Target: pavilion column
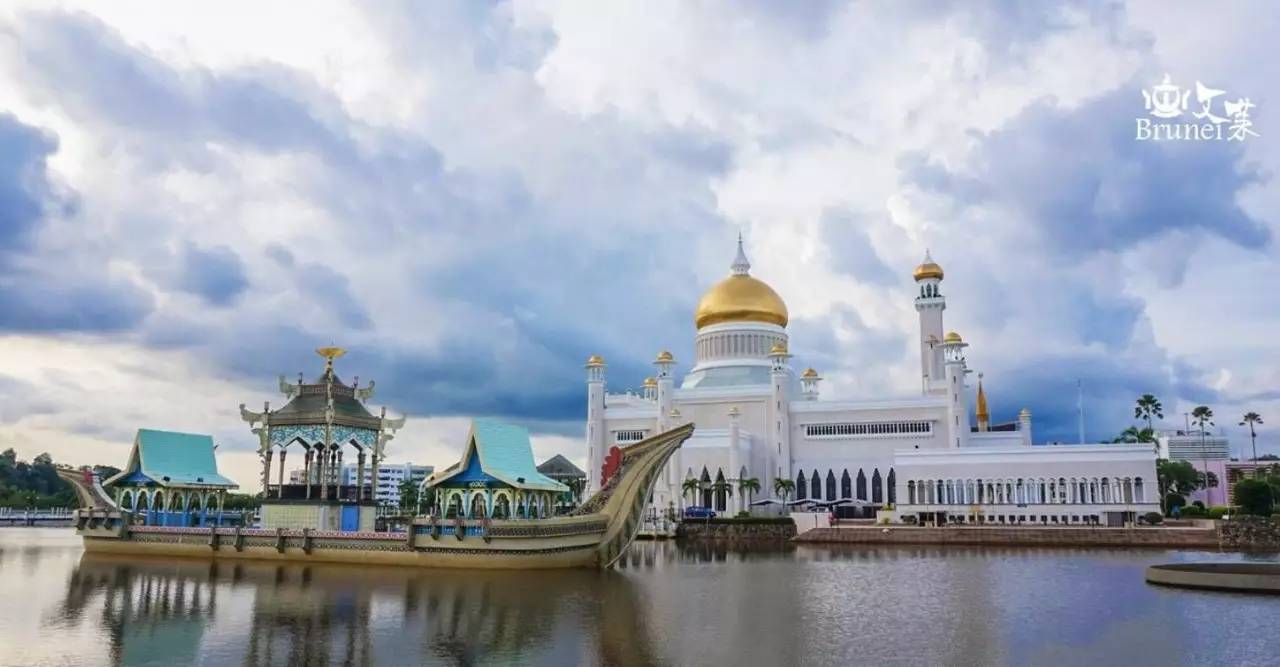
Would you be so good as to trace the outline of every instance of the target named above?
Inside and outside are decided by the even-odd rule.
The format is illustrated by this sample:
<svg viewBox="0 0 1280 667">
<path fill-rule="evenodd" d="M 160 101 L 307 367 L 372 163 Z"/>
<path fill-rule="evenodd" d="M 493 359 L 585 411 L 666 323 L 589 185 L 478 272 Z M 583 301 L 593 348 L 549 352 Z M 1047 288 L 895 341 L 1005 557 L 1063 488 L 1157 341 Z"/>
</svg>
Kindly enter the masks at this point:
<svg viewBox="0 0 1280 667">
<path fill-rule="evenodd" d="M 311 499 L 311 474 L 313 454 L 313 450 L 308 446 L 304 454 L 305 458 L 304 463 L 304 482 L 306 485 L 306 498 Z"/>
<path fill-rule="evenodd" d="M 363 448 L 358 451 L 357 462 L 357 501 L 363 501 L 365 455 Z"/>
<path fill-rule="evenodd" d="M 372 455 L 371 462 L 371 498 L 376 501 L 376 496 L 378 483 L 379 469 L 379 457 L 375 449 L 375 453 Z"/>
<path fill-rule="evenodd" d="M 341 488 L 341 476 L 343 469 L 343 452 L 341 448 L 338 448 L 336 455 L 335 482 L 339 489 Z"/>
<path fill-rule="evenodd" d="M 273 457 L 273 451 L 269 449 L 263 453 L 264 464 L 263 465 L 263 497 L 266 497 L 269 493 L 270 470 Z"/>
<path fill-rule="evenodd" d="M 285 470 L 285 462 L 287 453 L 287 449 L 282 449 L 279 463 L 278 480 L 278 497 L 283 498 L 284 485 L 283 482 Z"/>
<path fill-rule="evenodd" d="M 328 475 L 329 469 L 328 460 L 330 453 L 328 439 L 328 430 L 326 427 L 326 438 L 319 452 L 319 462 L 318 481 L 320 485 L 320 497 L 323 501 L 328 498 Z"/>
</svg>

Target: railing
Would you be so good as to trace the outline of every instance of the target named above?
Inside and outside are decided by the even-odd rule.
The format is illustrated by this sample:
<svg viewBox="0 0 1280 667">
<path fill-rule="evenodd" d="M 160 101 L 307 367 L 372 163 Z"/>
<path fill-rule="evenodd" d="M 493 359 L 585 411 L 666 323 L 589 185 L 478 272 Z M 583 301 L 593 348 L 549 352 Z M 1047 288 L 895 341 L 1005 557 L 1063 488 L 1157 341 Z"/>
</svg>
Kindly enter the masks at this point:
<svg viewBox="0 0 1280 667">
<path fill-rule="evenodd" d="M 268 487 L 267 499 L 300 500 L 320 500 L 322 496 L 321 485 L 315 484 L 286 484 L 284 485 L 272 485 Z M 373 499 L 373 488 L 367 485 L 362 488 L 355 485 L 328 485 L 327 499 L 348 502 L 367 501 Z"/>
</svg>

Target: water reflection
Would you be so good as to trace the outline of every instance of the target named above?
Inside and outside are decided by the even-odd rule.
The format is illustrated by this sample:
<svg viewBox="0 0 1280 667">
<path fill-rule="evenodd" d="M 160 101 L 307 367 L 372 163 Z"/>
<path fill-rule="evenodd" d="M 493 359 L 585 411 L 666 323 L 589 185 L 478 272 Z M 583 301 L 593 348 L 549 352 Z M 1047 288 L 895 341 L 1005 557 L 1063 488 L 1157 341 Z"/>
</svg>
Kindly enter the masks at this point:
<svg viewBox="0 0 1280 667">
<path fill-rule="evenodd" d="M 1081 549 L 773 546 L 750 549 L 720 544 L 637 543 L 612 571 L 485 572 L 342 566 L 127 559 L 82 555 L 78 540 L 65 533 L 5 529 L 0 534 L 0 612 L 0 664 L 230 665 L 515 664 L 525 665 L 756 664 L 1263 664 L 1274 657 L 1271 623 L 1280 607 L 1276 598 L 1157 589 L 1142 582 L 1142 569 L 1154 561 L 1240 558 L 1229 554 Z"/>
<path fill-rule="evenodd" d="M 197 561 L 154 560 L 85 554 L 67 579 L 66 593 L 50 621 L 70 624 L 86 618 L 96 618 L 112 665 L 194 664 L 218 613 L 219 596 L 250 597 L 245 629 L 235 645 L 243 647 L 242 664 L 364 665 L 411 662 L 460 665 L 512 662 L 624 664 L 658 664 L 668 662 L 655 651 L 636 603 L 634 582 L 614 571 L 566 571 L 549 574 L 494 571 L 420 571 L 411 569 L 245 562 L 208 564 Z M 573 634 L 570 642 L 556 642 L 557 635 Z"/>
</svg>

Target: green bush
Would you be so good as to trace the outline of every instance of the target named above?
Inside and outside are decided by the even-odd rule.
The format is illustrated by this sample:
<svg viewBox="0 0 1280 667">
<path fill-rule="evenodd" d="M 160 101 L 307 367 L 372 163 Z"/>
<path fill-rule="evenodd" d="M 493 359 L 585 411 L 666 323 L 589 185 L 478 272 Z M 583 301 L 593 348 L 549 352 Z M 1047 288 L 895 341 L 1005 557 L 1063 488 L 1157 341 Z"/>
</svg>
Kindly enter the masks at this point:
<svg viewBox="0 0 1280 667">
<path fill-rule="evenodd" d="M 1230 512 L 1230 508 L 1226 506 L 1212 506 L 1208 509 L 1207 514 L 1208 518 L 1213 519 L 1221 519 Z"/>
<path fill-rule="evenodd" d="M 696 519 L 691 521 L 698 523 L 725 524 L 773 524 L 777 525 L 788 524 L 792 524 L 795 522 L 789 517 L 757 517 L 749 516 L 745 517 L 738 516 L 734 517 L 718 517 L 710 519 Z"/>
<path fill-rule="evenodd" d="M 1154 525 L 1160 525 L 1163 521 L 1163 515 L 1158 512 L 1149 512 L 1143 515 L 1144 520 L 1149 524 Z"/>
<path fill-rule="evenodd" d="M 1182 508 L 1180 514 L 1181 518 L 1204 518 L 1207 514 L 1203 507 L 1194 504 Z"/>
<path fill-rule="evenodd" d="M 1245 513 L 1258 516 L 1266 516 L 1273 511 L 1273 495 L 1271 487 L 1266 481 L 1258 479 L 1245 479 L 1238 482 L 1234 487 L 1233 500 L 1241 509 Z"/>
</svg>

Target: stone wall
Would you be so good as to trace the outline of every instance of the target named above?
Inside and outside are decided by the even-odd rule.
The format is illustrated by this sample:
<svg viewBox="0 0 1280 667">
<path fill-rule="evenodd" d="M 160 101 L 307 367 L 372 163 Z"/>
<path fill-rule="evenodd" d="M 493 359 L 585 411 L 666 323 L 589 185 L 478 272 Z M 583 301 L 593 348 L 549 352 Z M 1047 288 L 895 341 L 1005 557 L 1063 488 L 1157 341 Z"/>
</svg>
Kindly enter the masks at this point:
<svg viewBox="0 0 1280 667">
<path fill-rule="evenodd" d="M 1273 517 L 1240 516 L 1227 521 L 1219 522 L 1223 546 L 1227 548 L 1249 551 L 1280 551 L 1280 519 Z"/>
<path fill-rule="evenodd" d="M 796 538 L 795 542 L 826 542 L 872 544 L 939 544 L 1013 546 L 1127 546 L 1219 549 L 1218 532 L 1212 529 L 1166 528 L 984 527 L 929 527 L 875 526 L 871 527 L 853 527 L 819 528 L 805 532 Z"/>
<path fill-rule="evenodd" d="M 677 538 L 695 540 L 764 542 L 769 541 L 786 541 L 796 536 L 796 524 L 792 521 L 758 521 L 716 520 L 711 521 L 695 520 L 681 522 L 677 528 Z"/>
</svg>

